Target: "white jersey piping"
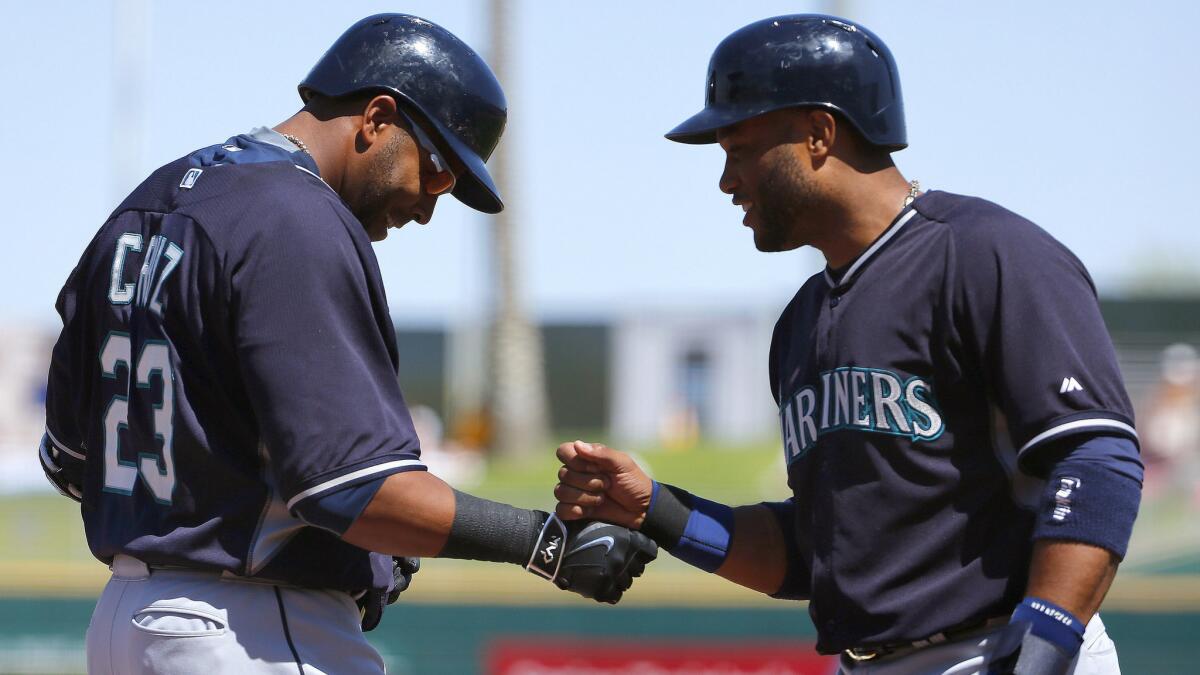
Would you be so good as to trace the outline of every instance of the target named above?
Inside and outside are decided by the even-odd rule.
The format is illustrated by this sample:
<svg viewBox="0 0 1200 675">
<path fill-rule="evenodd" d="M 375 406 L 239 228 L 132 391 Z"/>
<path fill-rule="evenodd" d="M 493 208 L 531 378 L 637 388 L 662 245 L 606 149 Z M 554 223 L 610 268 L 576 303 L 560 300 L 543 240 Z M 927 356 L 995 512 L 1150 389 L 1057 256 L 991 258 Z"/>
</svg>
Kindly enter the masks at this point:
<svg viewBox="0 0 1200 675">
<path fill-rule="evenodd" d="M 73 451 L 55 437 L 48 427 L 46 429 L 46 434 L 48 437 L 58 450 L 78 460 L 84 460 L 87 458 L 83 454 Z"/>
<path fill-rule="evenodd" d="M 375 465 L 351 472 L 312 487 L 299 493 L 287 502 L 286 506 L 289 510 L 298 502 L 310 496 L 333 489 L 344 484 L 363 477 L 397 468 L 410 467 L 419 467 L 424 468 L 424 464 L 418 459 L 405 459 Z"/>
<path fill-rule="evenodd" d="M 864 263 L 868 260 L 888 241 L 916 214 L 916 210 L 910 208 L 908 212 L 903 215 L 854 262 L 851 266 L 842 276 L 840 282 L 835 282 L 827 269 L 824 274 L 829 288 L 835 288 L 851 280 Z"/>
<path fill-rule="evenodd" d="M 1084 428 L 1110 428 L 1120 430 L 1130 435 L 1135 439 L 1139 438 L 1133 427 L 1123 422 L 1107 418 L 1089 418 L 1076 420 L 1055 426 L 1035 436 L 1022 446 L 1018 452 L 1018 457 L 1031 448 L 1053 437 Z"/>
</svg>

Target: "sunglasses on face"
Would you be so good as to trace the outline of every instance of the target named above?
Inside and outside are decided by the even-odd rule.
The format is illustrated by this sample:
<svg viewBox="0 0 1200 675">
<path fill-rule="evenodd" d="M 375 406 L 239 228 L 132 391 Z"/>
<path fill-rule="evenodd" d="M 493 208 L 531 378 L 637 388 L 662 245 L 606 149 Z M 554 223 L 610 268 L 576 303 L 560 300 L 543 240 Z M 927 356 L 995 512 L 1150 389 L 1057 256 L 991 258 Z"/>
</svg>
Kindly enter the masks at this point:
<svg viewBox="0 0 1200 675">
<path fill-rule="evenodd" d="M 422 127 L 408 114 L 401 110 L 401 114 L 408 122 L 411 130 L 419 145 L 429 156 L 435 170 L 434 176 L 426 182 L 426 190 L 432 195 L 438 195 L 452 192 L 456 184 L 456 177 L 452 171 L 448 162 Z"/>
</svg>

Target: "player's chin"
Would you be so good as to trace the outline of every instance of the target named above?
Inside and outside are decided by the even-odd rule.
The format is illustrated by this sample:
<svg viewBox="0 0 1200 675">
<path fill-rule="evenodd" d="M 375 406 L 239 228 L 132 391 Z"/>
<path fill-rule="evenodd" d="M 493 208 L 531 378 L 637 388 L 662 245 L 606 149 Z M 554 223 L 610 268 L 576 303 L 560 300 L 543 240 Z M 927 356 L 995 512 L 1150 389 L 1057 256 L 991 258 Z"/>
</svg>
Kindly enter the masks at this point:
<svg viewBox="0 0 1200 675">
<path fill-rule="evenodd" d="M 772 232 L 763 228 L 761 225 L 757 226 L 751 225 L 755 247 L 761 252 L 776 252 L 782 250 L 778 241 L 778 237 Z"/>
<path fill-rule="evenodd" d="M 388 237 L 388 229 L 385 225 L 380 227 L 368 227 L 366 228 L 368 236 L 371 242 L 376 243 L 382 241 Z"/>
<path fill-rule="evenodd" d="M 387 238 L 391 229 L 398 229 L 402 227 L 410 221 L 410 219 L 399 219 L 387 217 L 382 217 L 373 220 L 365 225 L 369 238 L 373 242 L 378 242 Z"/>
<path fill-rule="evenodd" d="M 761 252 L 781 252 L 793 250 L 800 247 L 801 244 L 791 241 L 788 237 L 781 236 L 779 232 L 760 226 L 753 227 L 755 247 Z"/>
</svg>

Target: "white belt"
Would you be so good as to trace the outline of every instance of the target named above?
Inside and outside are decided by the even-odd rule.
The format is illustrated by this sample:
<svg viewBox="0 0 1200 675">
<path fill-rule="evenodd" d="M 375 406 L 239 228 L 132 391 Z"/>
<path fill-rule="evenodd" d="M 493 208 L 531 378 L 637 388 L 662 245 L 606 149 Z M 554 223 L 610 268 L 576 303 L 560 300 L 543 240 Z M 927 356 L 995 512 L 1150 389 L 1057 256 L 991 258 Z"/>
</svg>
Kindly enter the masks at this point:
<svg viewBox="0 0 1200 675">
<path fill-rule="evenodd" d="M 259 584 L 297 589 L 304 588 L 289 582 L 265 578 L 241 576 L 228 571 L 205 570 L 193 569 L 180 566 L 162 565 L 149 565 L 138 559 L 125 554 L 116 554 L 110 567 L 115 578 L 129 580 L 144 580 L 150 577 L 152 572 L 163 572 L 214 577 L 224 580 Z"/>
<path fill-rule="evenodd" d="M 150 568 L 143 562 L 130 556 L 123 554 L 116 554 L 110 567 L 114 577 L 125 579 L 144 579 L 150 577 Z"/>
</svg>

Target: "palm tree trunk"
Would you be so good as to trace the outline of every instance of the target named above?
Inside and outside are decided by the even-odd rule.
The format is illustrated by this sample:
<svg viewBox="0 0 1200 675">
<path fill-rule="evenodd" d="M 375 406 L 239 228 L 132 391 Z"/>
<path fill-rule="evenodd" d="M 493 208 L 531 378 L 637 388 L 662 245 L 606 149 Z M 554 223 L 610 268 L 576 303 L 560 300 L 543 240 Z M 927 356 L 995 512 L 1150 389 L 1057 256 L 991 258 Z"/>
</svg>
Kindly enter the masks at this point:
<svg viewBox="0 0 1200 675">
<path fill-rule="evenodd" d="M 527 315 L 520 293 L 521 269 L 517 216 L 512 206 L 519 204 L 512 160 L 515 154 L 514 129 L 510 123 L 504 139 L 491 160 L 489 168 L 506 202 L 506 209 L 492 218 L 492 234 L 489 251 L 492 276 L 489 384 L 488 388 L 493 434 L 492 450 L 499 456 L 514 457 L 550 450 L 544 446 L 549 435 L 542 343 L 540 332 Z M 508 67 L 512 31 L 508 23 L 511 6 L 506 0 L 491 0 L 491 65 L 499 79 L 509 92 L 514 92 L 512 72 Z"/>
</svg>

